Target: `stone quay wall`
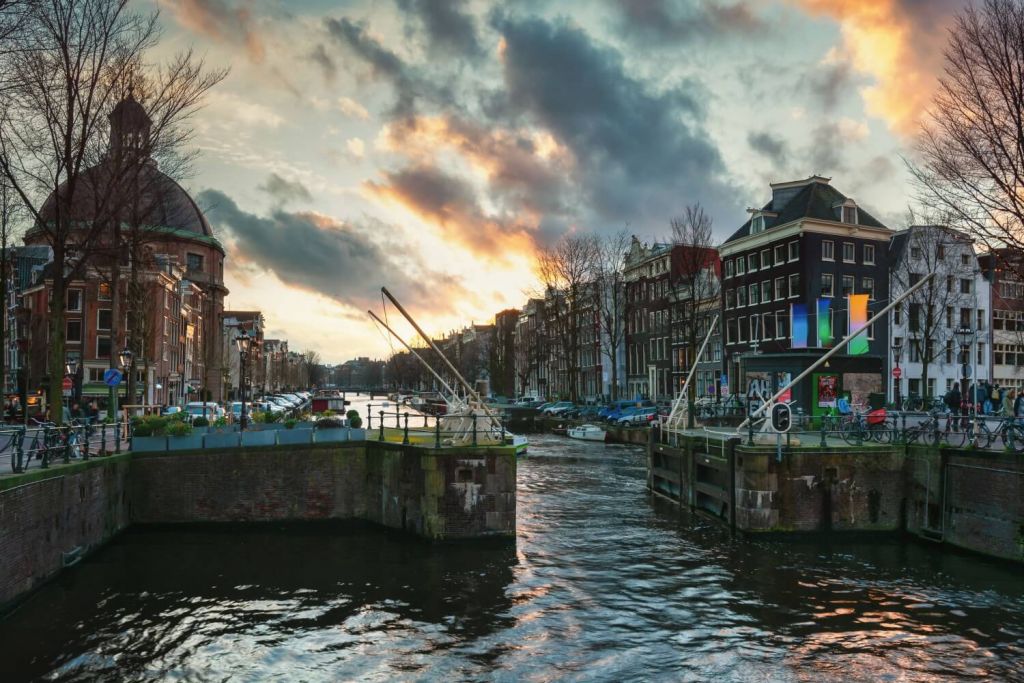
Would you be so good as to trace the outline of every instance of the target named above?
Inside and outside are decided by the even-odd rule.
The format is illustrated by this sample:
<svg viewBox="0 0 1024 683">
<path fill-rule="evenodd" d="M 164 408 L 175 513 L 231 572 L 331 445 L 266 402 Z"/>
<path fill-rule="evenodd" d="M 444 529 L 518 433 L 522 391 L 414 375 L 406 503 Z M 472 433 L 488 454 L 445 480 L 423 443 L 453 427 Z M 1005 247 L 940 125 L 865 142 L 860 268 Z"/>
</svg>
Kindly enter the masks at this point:
<svg viewBox="0 0 1024 683">
<path fill-rule="evenodd" d="M 69 564 L 99 547 L 130 524 L 339 520 L 364 520 L 436 541 L 514 537 L 516 518 L 516 460 L 512 448 L 465 448 L 434 450 L 370 441 L 315 445 L 123 454 L 0 477 L 0 609 L 9 606 Z"/>
<path fill-rule="evenodd" d="M 648 453 L 648 488 L 655 494 L 710 515 L 740 531 L 752 533 L 861 532 L 905 532 L 990 556 L 1024 563 L 1024 458 L 1013 454 L 891 445 L 850 448 L 785 447 L 779 459 L 774 446 L 746 446 L 739 437 L 724 441 L 679 437 L 672 446 L 652 440 Z"/>
</svg>

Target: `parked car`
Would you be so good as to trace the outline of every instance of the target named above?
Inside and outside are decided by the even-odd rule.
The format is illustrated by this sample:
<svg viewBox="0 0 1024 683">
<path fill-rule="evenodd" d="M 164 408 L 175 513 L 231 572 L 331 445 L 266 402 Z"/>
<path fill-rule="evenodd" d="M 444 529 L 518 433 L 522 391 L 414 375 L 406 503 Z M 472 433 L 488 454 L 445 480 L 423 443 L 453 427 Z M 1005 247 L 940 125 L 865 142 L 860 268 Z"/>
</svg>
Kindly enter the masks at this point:
<svg viewBox="0 0 1024 683">
<path fill-rule="evenodd" d="M 223 408 L 216 403 L 212 402 L 191 402 L 185 405 L 185 410 L 192 418 L 201 417 L 205 414 L 206 418 L 211 421 L 225 416 L 226 414 Z"/>
<path fill-rule="evenodd" d="M 605 420 L 610 423 L 615 423 L 621 418 L 631 414 L 637 410 L 649 407 L 653 407 L 654 403 L 648 400 L 636 401 L 630 401 L 619 407 L 608 412 L 605 417 Z"/>
<path fill-rule="evenodd" d="M 658 416 L 658 409 L 652 406 L 648 407 L 638 408 L 629 414 L 622 417 L 617 420 L 617 424 L 621 426 L 637 426 L 646 425 Z"/>
<path fill-rule="evenodd" d="M 546 415 L 558 415 L 561 413 L 574 407 L 574 403 L 570 401 L 560 401 L 549 406 L 543 409 L 541 412 Z"/>
</svg>

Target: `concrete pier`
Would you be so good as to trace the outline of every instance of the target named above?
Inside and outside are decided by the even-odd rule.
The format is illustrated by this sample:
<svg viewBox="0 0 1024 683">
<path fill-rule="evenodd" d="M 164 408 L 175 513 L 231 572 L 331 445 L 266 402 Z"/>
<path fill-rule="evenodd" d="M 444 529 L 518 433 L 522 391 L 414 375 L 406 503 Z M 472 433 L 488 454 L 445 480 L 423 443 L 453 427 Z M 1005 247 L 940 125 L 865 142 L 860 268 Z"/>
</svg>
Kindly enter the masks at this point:
<svg viewBox="0 0 1024 683">
<path fill-rule="evenodd" d="M 744 533 L 844 532 L 848 531 L 905 532 L 987 555 L 1024 563 L 1024 458 L 1016 455 L 898 445 L 865 445 L 857 447 L 785 447 L 779 459 L 774 447 L 745 445 L 740 438 L 722 439 L 680 436 L 674 446 L 652 442 L 648 450 L 648 487 L 653 493 L 707 514 Z"/>
</svg>

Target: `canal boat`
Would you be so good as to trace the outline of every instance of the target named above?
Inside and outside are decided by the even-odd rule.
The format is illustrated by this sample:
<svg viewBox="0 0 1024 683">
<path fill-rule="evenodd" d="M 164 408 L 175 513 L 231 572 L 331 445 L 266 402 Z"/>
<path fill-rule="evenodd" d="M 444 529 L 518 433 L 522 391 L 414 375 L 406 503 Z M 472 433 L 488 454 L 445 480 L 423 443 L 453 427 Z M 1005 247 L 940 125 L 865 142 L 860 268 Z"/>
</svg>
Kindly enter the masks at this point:
<svg viewBox="0 0 1024 683">
<path fill-rule="evenodd" d="M 597 425 L 590 424 L 578 425 L 567 430 L 567 436 L 576 439 L 590 441 L 597 441 L 602 442 L 606 441 L 607 435 L 606 431 Z"/>
</svg>

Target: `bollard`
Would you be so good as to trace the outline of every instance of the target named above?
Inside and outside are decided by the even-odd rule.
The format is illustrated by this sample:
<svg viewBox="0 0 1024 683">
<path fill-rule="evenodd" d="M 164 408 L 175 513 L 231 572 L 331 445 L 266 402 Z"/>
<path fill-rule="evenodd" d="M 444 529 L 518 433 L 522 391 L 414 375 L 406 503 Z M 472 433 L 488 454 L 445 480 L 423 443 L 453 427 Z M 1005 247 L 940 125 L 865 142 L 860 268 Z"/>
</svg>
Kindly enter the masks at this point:
<svg viewBox="0 0 1024 683">
<path fill-rule="evenodd" d="M 435 416 L 435 448 L 440 450 L 441 446 L 441 440 L 440 421 L 439 417 Z"/>
<path fill-rule="evenodd" d="M 372 407 L 368 405 L 367 408 L 367 430 L 373 430 L 372 423 Z"/>
<path fill-rule="evenodd" d="M 827 442 L 826 429 L 827 423 L 824 415 L 821 418 L 821 433 L 820 448 L 827 448 Z"/>
<path fill-rule="evenodd" d="M 408 418 L 408 413 L 404 414 L 403 439 L 403 445 L 409 445 Z"/>
<path fill-rule="evenodd" d="M 119 454 L 121 451 L 121 422 L 116 420 L 115 419 L 114 426 L 114 440 L 115 454 Z"/>
<path fill-rule="evenodd" d="M 428 427 L 428 416 L 424 412 L 423 417 L 423 427 L 426 428 Z"/>
<path fill-rule="evenodd" d="M 24 471 L 24 440 L 26 432 L 25 428 L 21 427 L 15 437 L 15 454 L 16 456 L 14 472 L 19 473 Z"/>
<path fill-rule="evenodd" d="M 385 411 L 380 409 L 379 418 L 380 416 L 379 435 L 379 441 L 385 441 L 384 424 L 384 417 Z"/>
<path fill-rule="evenodd" d="M 472 444 L 474 447 L 477 446 L 477 416 L 474 412 L 472 415 L 472 427 L 473 431 L 472 436 Z"/>
<path fill-rule="evenodd" d="M 106 442 L 106 424 L 105 422 L 101 424 L 101 439 L 100 450 L 99 454 L 104 456 L 107 455 Z"/>
</svg>

